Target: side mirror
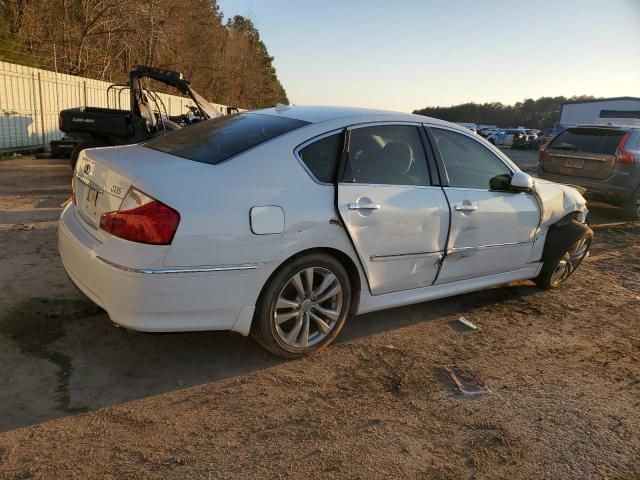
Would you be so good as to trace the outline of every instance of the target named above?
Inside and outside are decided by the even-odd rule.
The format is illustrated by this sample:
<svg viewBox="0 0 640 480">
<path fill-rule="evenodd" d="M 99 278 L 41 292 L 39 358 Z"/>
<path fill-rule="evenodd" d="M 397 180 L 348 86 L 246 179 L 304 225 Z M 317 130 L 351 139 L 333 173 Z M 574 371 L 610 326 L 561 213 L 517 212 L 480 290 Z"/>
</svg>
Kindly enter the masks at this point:
<svg viewBox="0 0 640 480">
<path fill-rule="evenodd" d="M 532 190 L 533 186 L 533 180 L 531 176 L 524 172 L 520 171 L 516 171 L 512 176 L 510 182 L 510 189 L 516 191 L 523 191 L 528 192 Z"/>
<path fill-rule="evenodd" d="M 507 174 L 502 174 L 494 176 L 490 180 L 490 190 L 502 191 L 506 191 L 510 190 L 511 179 L 511 175 Z"/>
</svg>

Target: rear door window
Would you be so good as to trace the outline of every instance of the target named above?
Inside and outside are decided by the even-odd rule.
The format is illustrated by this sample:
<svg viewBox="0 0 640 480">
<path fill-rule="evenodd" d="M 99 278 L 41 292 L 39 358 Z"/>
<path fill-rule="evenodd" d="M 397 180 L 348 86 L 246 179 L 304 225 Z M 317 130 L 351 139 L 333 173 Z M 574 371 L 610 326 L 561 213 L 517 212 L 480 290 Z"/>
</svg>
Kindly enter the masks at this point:
<svg viewBox="0 0 640 480">
<path fill-rule="evenodd" d="M 333 175 L 341 148 L 342 133 L 336 133 L 320 139 L 306 146 L 299 150 L 298 154 L 312 175 L 320 182 L 329 183 L 333 181 Z"/>
<path fill-rule="evenodd" d="M 211 164 L 217 164 L 247 150 L 293 130 L 305 126 L 309 122 L 283 117 L 251 113 L 243 113 L 212 119 L 145 143 L 145 147 L 199 162 Z"/>
<path fill-rule="evenodd" d="M 355 128 L 351 130 L 348 159 L 343 181 L 352 183 L 394 185 L 423 186 L 430 185 L 429 173 L 427 164 L 427 160 L 418 127 L 403 125 L 382 125 L 369 127 Z"/>
<path fill-rule="evenodd" d="M 553 139 L 549 145 L 549 149 L 563 150 L 577 152 L 582 152 L 611 155 L 615 154 L 617 148 L 622 138 L 626 132 L 621 130 L 600 128 L 599 129 L 589 128 L 568 128 Z"/>
</svg>

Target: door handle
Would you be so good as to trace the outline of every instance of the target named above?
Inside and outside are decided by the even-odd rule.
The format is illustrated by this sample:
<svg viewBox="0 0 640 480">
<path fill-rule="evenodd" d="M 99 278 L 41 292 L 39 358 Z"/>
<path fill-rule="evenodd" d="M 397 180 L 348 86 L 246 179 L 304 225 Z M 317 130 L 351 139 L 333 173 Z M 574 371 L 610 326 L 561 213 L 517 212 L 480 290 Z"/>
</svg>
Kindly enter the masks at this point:
<svg viewBox="0 0 640 480">
<path fill-rule="evenodd" d="M 468 212 L 477 211 L 478 209 L 479 208 L 475 205 L 465 204 L 460 204 L 462 205 L 457 205 L 454 207 L 456 211 L 463 212 Z"/>
<path fill-rule="evenodd" d="M 349 210 L 376 210 L 381 208 L 379 204 L 367 204 L 349 203 L 347 206 Z"/>
</svg>

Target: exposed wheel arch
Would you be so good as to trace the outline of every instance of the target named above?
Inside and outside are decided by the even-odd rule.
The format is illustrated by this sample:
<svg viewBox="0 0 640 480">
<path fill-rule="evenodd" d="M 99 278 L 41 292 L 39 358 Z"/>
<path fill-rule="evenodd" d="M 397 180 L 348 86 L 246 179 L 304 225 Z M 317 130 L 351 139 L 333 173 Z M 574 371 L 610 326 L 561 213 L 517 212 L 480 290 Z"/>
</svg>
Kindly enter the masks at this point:
<svg viewBox="0 0 640 480">
<path fill-rule="evenodd" d="M 579 216 L 581 212 L 577 211 L 574 211 L 570 213 L 561 218 L 549 226 L 549 228 L 555 228 L 562 227 L 567 225 L 573 221 L 577 221 Z"/>
</svg>

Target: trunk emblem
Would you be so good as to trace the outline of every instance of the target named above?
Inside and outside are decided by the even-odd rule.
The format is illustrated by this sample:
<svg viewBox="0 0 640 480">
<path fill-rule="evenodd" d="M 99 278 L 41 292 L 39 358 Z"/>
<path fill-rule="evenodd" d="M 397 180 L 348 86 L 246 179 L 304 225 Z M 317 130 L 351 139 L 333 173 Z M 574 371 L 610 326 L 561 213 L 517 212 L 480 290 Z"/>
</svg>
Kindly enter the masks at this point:
<svg viewBox="0 0 640 480">
<path fill-rule="evenodd" d="M 91 164 L 85 164 L 83 170 L 86 175 L 89 175 L 91 172 Z"/>
</svg>

